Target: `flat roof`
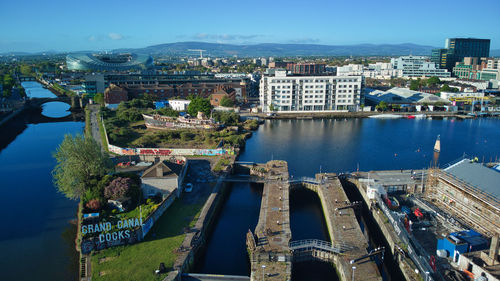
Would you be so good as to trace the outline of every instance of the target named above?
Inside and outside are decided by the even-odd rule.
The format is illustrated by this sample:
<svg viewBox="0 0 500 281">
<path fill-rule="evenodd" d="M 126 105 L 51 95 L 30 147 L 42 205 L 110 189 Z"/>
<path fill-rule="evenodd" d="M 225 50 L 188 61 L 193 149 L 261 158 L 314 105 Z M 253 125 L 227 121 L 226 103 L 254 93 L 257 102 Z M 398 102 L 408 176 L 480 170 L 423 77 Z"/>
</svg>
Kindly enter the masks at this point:
<svg viewBox="0 0 500 281">
<path fill-rule="evenodd" d="M 463 159 L 457 163 L 443 170 L 444 171 L 474 186 L 482 190 L 483 191 L 492 195 L 498 199 L 500 199 L 500 171 L 487 167 L 479 163 L 474 163 L 469 159 Z"/>
</svg>

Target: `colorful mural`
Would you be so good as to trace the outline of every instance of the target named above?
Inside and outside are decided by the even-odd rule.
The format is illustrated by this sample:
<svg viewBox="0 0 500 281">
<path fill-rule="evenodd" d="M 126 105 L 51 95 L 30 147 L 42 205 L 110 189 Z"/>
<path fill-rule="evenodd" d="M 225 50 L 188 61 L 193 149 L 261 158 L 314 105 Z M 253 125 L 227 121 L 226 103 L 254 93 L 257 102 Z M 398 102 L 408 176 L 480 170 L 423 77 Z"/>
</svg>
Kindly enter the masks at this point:
<svg viewBox="0 0 500 281">
<path fill-rule="evenodd" d="M 143 155 L 166 156 L 170 155 L 175 156 L 207 156 L 230 155 L 234 155 L 234 149 L 222 149 L 224 148 L 216 149 L 178 149 L 156 148 L 123 148 L 109 144 L 108 148 L 110 152 L 120 155 Z"/>
</svg>

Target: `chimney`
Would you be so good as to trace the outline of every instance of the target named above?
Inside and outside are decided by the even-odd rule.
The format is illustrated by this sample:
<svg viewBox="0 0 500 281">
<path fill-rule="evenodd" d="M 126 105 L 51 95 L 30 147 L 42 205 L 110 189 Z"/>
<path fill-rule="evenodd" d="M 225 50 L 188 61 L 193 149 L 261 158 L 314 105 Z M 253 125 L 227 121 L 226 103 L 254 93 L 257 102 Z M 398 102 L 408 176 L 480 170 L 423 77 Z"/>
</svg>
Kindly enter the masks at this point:
<svg viewBox="0 0 500 281">
<path fill-rule="evenodd" d="M 491 242 L 489 253 L 489 260 L 488 264 L 492 266 L 498 264 L 498 260 L 497 260 L 499 248 L 499 236 L 497 233 L 496 235 L 492 237 Z"/>
<path fill-rule="evenodd" d="M 161 165 L 158 165 L 156 168 L 156 177 L 163 177 L 163 169 Z"/>
</svg>

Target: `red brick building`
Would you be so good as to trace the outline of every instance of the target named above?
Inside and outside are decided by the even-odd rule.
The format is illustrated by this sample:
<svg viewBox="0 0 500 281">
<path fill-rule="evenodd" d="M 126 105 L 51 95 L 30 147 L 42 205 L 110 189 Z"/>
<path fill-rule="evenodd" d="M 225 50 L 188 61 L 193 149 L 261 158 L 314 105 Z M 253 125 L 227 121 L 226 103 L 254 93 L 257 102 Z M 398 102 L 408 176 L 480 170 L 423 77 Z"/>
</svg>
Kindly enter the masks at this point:
<svg viewBox="0 0 500 281">
<path fill-rule="evenodd" d="M 105 104 L 118 104 L 123 101 L 127 101 L 128 99 L 128 92 L 124 89 L 123 88 L 113 84 L 111 84 L 104 92 L 104 96 Z"/>
</svg>

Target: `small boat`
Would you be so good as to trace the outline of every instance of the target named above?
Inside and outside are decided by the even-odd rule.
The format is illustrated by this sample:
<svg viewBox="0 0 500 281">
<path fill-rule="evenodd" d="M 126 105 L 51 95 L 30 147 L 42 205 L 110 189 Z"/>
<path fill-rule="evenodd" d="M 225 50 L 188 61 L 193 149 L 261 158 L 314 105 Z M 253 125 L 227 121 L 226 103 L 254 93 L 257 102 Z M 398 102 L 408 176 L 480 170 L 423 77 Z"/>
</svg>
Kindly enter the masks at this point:
<svg viewBox="0 0 500 281">
<path fill-rule="evenodd" d="M 417 119 L 426 118 L 426 115 L 424 114 L 418 114 L 413 116 Z"/>
<path fill-rule="evenodd" d="M 404 117 L 402 115 L 392 114 L 381 114 L 377 115 L 372 115 L 368 117 L 370 118 L 387 119 L 393 119 L 400 118 Z"/>
<path fill-rule="evenodd" d="M 413 115 L 409 115 L 405 117 L 408 119 L 413 119 L 417 118 Z"/>
</svg>

